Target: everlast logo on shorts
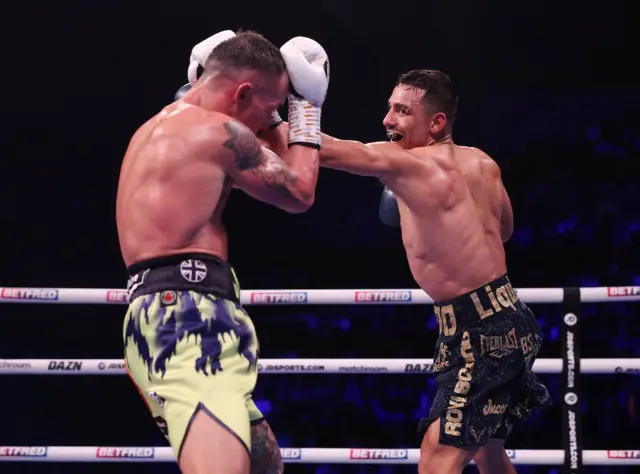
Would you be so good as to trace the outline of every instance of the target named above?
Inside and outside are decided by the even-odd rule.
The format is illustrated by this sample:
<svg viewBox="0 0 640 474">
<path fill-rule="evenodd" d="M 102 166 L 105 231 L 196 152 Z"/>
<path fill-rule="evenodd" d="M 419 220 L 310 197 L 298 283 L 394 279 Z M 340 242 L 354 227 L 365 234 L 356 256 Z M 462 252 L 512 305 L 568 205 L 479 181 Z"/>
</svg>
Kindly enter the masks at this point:
<svg viewBox="0 0 640 474">
<path fill-rule="evenodd" d="M 508 354 L 513 350 L 518 348 L 518 342 L 515 329 L 511 329 L 508 333 L 502 336 L 488 336 L 480 335 L 480 340 L 481 352 L 483 355 L 488 353 L 491 356 L 497 358 L 501 358 Z"/>
<path fill-rule="evenodd" d="M 493 404 L 491 399 L 489 399 L 487 405 L 484 406 L 483 411 L 483 415 L 487 416 L 492 415 L 500 415 L 504 414 L 507 409 L 507 404 Z"/>
<path fill-rule="evenodd" d="M 446 412 L 446 416 L 445 433 L 452 436 L 461 436 L 460 430 L 464 415 L 460 409 L 465 407 L 467 403 L 466 396 L 470 389 L 475 361 L 471 344 L 469 334 L 466 330 L 462 335 L 461 348 L 461 354 L 465 361 L 465 366 L 458 371 L 458 380 L 454 389 L 454 395 L 449 400 L 449 405 Z"/>
<path fill-rule="evenodd" d="M 480 295 L 476 292 L 471 293 L 471 298 L 481 319 L 483 319 L 501 311 L 506 308 L 510 308 L 515 311 L 515 303 L 519 300 L 511 284 L 507 283 L 496 288 L 495 294 L 490 285 L 485 285 L 484 290 L 491 304 L 492 308 L 485 309 L 480 299 Z"/>
</svg>

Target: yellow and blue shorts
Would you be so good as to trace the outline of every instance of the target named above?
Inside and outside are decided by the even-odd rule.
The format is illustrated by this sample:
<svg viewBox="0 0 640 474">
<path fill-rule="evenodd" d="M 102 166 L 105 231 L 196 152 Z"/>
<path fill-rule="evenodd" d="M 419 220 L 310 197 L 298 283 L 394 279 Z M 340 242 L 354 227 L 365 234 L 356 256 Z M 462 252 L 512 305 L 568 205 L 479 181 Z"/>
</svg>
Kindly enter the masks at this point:
<svg viewBox="0 0 640 474">
<path fill-rule="evenodd" d="M 240 304 L 240 286 L 231 265 L 216 256 L 205 254 L 182 254 L 148 260 L 129 267 L 129 305 L 123 328 L 126 367 L 131 378 L 147 404 L 154 419 L 169 441 L 177 460 L 192 420 L 201 409 L 239 439 L 251 453 L 250 427 L 264 419 L 251 397 L 256 383 L 259 344 L 253 322 Z"/>
</svg>

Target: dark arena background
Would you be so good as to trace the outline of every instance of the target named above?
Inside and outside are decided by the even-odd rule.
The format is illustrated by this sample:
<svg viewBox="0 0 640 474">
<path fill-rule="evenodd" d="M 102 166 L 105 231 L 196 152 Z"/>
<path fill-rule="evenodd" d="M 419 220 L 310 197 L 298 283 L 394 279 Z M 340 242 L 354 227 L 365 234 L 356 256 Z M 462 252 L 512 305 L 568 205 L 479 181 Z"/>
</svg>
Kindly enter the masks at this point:
<svg viewBox="0 0 640 474">
<path fill-rule="evenodd" d="M 3 249 L 0 279 L 0 473 L 178 473 L 175 462 L 99 462 L 94 451 L 92 462 L 46 462 L 56 449 L 13 450 L 6 447 L 157 447 L 154 457 L 168 446 L 126 375 L 89 374 L 88 360 L 123 359 L 122 326 L 125 304 L 15 304 L 9 288 L 125 288 L 127 276 L 117 241 L 114 209 L 120 162 L 134 130 L 169 102 L 185 82 L 191 47 L 220 29 L 255 29 L 278 45 L 297 35 L 309 36 L 324 45 L 331 62 L 331 82 L 322 117 L 323 130 L 332 135 L 364 141 L 385 140 L 382 120 L 397 75 L 413 68 L 438 68 L 451 75 L 461 100 L 453 140 L 483 149 L 499 163 L 515 212 L 515 234 L 506 247 L 510 273 L 515 288 L 558 288 L 553 303 L 530 303 L 546 336 L 539 358 L 574 363 L 576 387 L 568 389 L 568 371 L 540 374 L 552 392 L 554 406 L 517 427 L 507 443 L 519 473 L 627 473 L 640 471 L 640 334 L 638 322 L 640 283 L 640 215 L 639 211 L 640 97 L 637 69 L 637 2 L 533 2 L 411 1 L 386 3 L 327 0 L 315 2 L 192 2 L 86 1 L 34 2 L 11 0 L 3 7 L 3 105 L 0 234 Z M 382 186 L 378 180 L 322 169 L 314 206 L 304 214 L 290 215 L 234 191 L 225 214 L 230 243 L 230 256 L 244 290 L 313 289 L 415 289 L 397 228 L 383 227 L 376 213 Z M 416 465 L 387 463 L 420 447 L 415 423 L 428 412 L 436 388 L 429 366 L 402 366 L 398 373 L 367 373 L 365 369 L 335 374 L 305 374 L 300 368 L 284 367 L 281 374 L 261 374 L 254 396 L 284 448 L 345 448 L 341 463 L 286 463 L 286 473 L 415 473 Z M 261 343 L 261 358 L 314 359 L 432 359 L 437 325 L 429 304 L 301 304 L 249 305 Z M 597 450 L 595 467 L 584 454 L 581 469 L 569 466 L 580 450 Z M 535 467 L 519 462 L 520 450 L 541 450 Z M 599 302 L 579 301 L 577 288 L 592 288 L 601 297 Z M 25 359 L 40 359 L 46 370 L 21 374 Z M 344 462 L 363 453 L 374 459 L 364 464 Z M 350 451 L 346 448 L 397 449 L 402 451 Z M 599 370 L 590 359 L 605 359 Z M 18 452 L 20 461 L 7 460 Z"/>
</svg>

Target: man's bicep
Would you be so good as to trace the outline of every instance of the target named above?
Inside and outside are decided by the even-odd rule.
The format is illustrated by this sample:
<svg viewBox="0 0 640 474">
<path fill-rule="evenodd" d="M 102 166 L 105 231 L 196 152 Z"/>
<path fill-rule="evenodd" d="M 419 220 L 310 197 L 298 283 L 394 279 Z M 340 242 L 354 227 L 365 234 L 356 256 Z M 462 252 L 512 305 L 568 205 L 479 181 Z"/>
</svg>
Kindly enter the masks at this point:
<svg viewBox="0 0 640 474">
<path fill-rule="evenodd" d="M 327 136 L 320 151 L 321 159 L 321 165 L 325 167 L 342 170 L 350 173 L 364 176 L 385 177 L 396 176 L 404 173 L 415 159 L 412 155 L 395 143 L 387 142 L 378 142 L 366 144 L 357 141 L 339 140 Z"/>
<path fill-rule="evenodd" d="M 248 128 L 236 121 L 228 121 L 224 125 L 227 136 L 222 142 L 223 151 L 226 155 L 225 170 L 234 182 L 234 187 L 238 188 L 256 199 L 288 210 L 292 203 L 299 202 L 292 190 L 296 183 L 297 177 L 282 160 L 274 153 L 261 145 L 260 141 Z"/>
<path fill-rule="evenodd" d="M 381 177 L 387 176 L 398 177 L 404 175 L 414 174 L 416 166 L 419 162 L 413 154 L 395 143 L 389 142 L 375 142 L 367 145 L 372 148 L 375 152 L 377 162 L 376 166 Z"/>
</svg>

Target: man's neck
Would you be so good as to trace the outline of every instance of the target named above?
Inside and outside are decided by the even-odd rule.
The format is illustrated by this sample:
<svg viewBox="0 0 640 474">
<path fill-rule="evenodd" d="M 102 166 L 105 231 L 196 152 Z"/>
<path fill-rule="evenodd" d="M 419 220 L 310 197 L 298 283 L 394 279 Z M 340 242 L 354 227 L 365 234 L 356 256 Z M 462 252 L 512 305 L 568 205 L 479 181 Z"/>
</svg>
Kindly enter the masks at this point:
<svg viewBox="0 0 640 474">
<path fill-rule="evenodd" d="M 441 136 L 437 137 L 430 136 L 425 146 L 429 146 L 445 144 L 453 145 L 452 134 L 449 132 Z"/>
<path fill-rule="evenodd" d="M 229 105 L 223 86 L 219 81 L 214 84 L 213 82 L 214 78 L 209 78 L 204 81 L 193 88 L 191 92 L 190 103 L 209 111 L 214 111 L 227 114 Z"/>
</svg>

